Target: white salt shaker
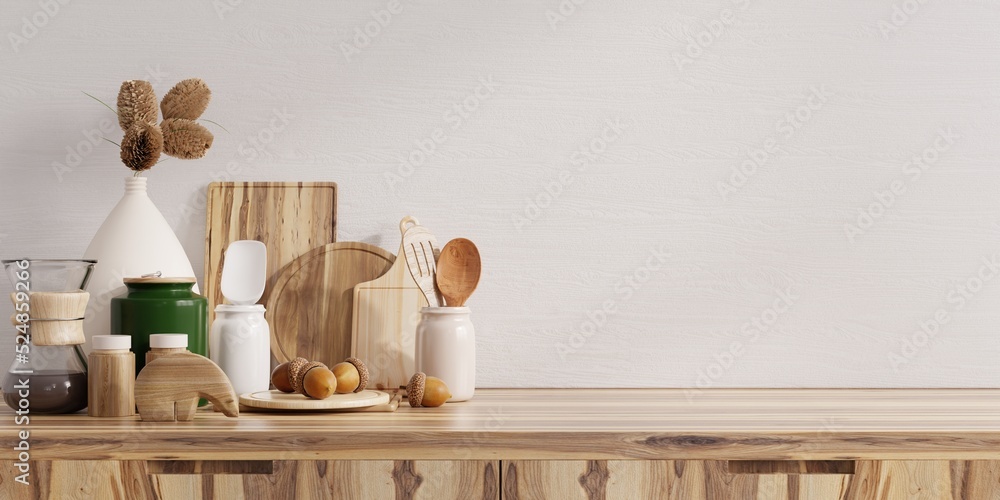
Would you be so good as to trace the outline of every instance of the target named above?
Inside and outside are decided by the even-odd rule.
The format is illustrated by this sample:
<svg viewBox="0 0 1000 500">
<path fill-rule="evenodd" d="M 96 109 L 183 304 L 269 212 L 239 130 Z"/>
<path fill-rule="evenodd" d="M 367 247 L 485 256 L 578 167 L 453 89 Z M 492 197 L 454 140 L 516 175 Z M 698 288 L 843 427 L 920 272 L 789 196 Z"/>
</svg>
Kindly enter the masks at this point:
<svg viewBox="0 0 1000 500">
<path fill-rule="evenodd" d="M 220 288 L 224 296 L 230 304 L 218 305 L 215 310 L 216 316 L 211 329 L 209 350 L 211 359 L 226 373 L 237 395 L 268 390 L 270 385 L 270 329 L 265 317 L 265 307 L 256 303 L 263 294 L 266 277 L 266 248 L 262 242 L 249 240 L 232 242 L 226 252 Z"/>
<path fill-rule="evenodd" d="M 415 350 L 415 362 L 416 370 L 444 381 L 453 396 L 448 402 L 466 401 L 473 397 L 475 389 L 476 363 L 475 332 L 470 317 L 471 313 L 469 307 L 426 307 L 421 310 L 421 320 L 416 329 Z"/>
</svg>

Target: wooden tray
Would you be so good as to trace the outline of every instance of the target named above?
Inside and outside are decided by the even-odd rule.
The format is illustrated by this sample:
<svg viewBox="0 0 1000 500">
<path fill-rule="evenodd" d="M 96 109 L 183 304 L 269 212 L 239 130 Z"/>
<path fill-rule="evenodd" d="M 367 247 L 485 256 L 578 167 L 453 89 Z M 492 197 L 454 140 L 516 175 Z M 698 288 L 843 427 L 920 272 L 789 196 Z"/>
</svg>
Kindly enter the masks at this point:
<svg viewBox="0 0 1000 500">
<path fill-rule="evenodd" d="M 295 260 L 282 271 L 276 281 L 266 305 L 266 312 L 271 331 L 271 352 L 280 364 L 300 356 L 332 366 L 351 356 L 352 317 L 355 285 L 382 276 L 393 264 L 396 259 L 390 252 L 375 246 L 359 242 L 342 242 L 329 244 L 313 250 Z M 369 359 L 361 357 L 362 361 L 370 363 Z"/>
<path fill-rule="evenodd" d="M 206 248 L 204 290 L 209 302 L 209 321 L 214 320 L 214 308 L 224 300 L 220 290 L 221 274 L 225 250 L 231 242 L 241 240 L 255 240 L 263 242 L 267 248 L 267 282 L 261 304 L 266 302 L 281 270 L 298 257 L 319 246 L 336 241 L 337 184 L 330 182 L 217 182 L 209 185 L 207 196 Z"/>
<path fill-rule="evenodd" d="M 347 410 L 371 407 L 388 404 L 391 398 L 388 393 L 370 390 L 366 390 L 359 393 L 336 394 L 326 399 L 321 400 L 309 398 L 297 393 L 285 393 L 274 390 L 244 394 L 239 397 L 239 403 L 245 407 L 273 410 L 304 411 L 328 411 Z"/>
</svg>

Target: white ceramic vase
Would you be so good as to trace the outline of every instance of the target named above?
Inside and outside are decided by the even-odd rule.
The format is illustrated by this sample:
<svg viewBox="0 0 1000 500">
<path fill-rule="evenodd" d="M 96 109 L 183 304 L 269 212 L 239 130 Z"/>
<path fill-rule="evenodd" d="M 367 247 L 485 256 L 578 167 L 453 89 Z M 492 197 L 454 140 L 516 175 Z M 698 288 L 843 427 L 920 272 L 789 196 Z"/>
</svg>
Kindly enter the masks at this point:
<svg viewBox="0 0 1000 500">
<path fill-rule="evenodd" d="M 98 230 L 85 253 L 84 258 L 98 261 L 88 289 L 91 295 L 84 324 L 87 341 L 85 351 L 89 353 L 91 336 L 110 334 L 110 304 L 112 298 L 125 292 L 123 278 L 136 277 L 160 271 L 164 277 L 195 277 L 192 266 L 182 246 L 168 223 L 147 195 L 147 179 L 142 177 L 127 177 L 125 181 L 125 193 Z M 198 292 L 197 283 L 193 291 Z"/>
</svg>

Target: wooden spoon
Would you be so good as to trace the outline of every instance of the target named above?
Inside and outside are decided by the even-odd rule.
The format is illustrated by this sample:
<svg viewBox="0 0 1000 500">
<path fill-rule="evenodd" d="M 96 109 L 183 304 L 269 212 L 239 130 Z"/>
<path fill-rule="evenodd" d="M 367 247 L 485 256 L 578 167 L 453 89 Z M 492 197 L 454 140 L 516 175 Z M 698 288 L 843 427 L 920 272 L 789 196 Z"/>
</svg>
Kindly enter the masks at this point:
<svg viewBox="0 0 1000 500">
<path fill-rule="evenodd" d="M 458 238 L 448 242 L 441 252 L 437 265 L 436 283 L 448 307 L 462 307 L 478 285 L 481 273 L 481 262 L 478 250 L 472 241 L 462 238 Z"/>
</svg>

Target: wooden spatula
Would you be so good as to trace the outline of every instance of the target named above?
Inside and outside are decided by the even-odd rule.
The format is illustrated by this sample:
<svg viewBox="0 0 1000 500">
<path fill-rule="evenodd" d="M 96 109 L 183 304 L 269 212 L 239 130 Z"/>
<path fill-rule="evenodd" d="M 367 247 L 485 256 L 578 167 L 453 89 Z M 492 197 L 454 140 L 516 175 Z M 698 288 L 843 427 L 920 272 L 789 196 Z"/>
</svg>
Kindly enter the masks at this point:
<svg viewBox="0 0 1000 500">
<path fill-rule="evenodd" d="M 441 301 L 435 286 L 436 276 L 436 262 L 440 253 L 435 236 L 418 222 L 416 218 L 409 216 L 401 220 L 400 227 L 403 234 L 402 239 L 404 253 L 409 272 L 423 293 L 430 307 L 440 307 Z"/>
</svg>

